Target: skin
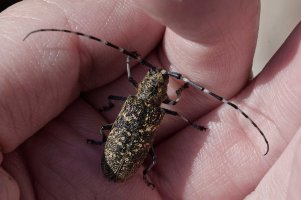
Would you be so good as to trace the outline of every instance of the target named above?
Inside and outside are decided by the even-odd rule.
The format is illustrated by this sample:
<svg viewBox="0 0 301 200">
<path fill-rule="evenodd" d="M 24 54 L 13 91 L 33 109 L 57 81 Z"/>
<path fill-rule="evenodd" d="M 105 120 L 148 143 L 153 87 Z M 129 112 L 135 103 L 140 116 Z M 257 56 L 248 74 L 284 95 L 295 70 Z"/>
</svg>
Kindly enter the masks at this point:
<svg viewBox="0 0 301 200">
<path fill-rule="evenodd" d="M 256 41 L 260 6 L 258 1 L 192 1 L 150 0 L 122 1 L 69 1 L 65 0 L 33 1 L 28 0 L 14 5 L 1 13 L 0 20 L 0 86 L 0 144 L 1 150 L 0 199 L 136 199 L 300 199 L 301 136 L 300 121 L 301 117 L 300 62 L 300 49 L 301 25 L 297 26 L 283 45 L 255 80 L 249 80 L 250 72 Z M 106 104 L 106 96 L 110 94 L 125 95 L 136 92 L 126 78 L 125 57 L 101 44 L 62 33 L 44 33 L 33 35 L 23 43 L 22 39 L 27 33 L 38 28 L 65 28 L 95 35 L 145 56 L 153 63 L 184 74 L 188 78 L 238 103 L 255 121 L 265 133 L 270 143 L 270 152 L 264 157 L 265 145 L 257 130 L 230 107 L 205 96 L 199 91 L 191 89 L 184 92 L 180 103 L 172 108 L 186 117 L 209 128 L 207 132 L 199 132 L 175 117 L 169 116 L 165 118 L 157 133 L 156 142 L 157 164 L 149 175 L 158 190 L 147 188 L 142 179 L 142 167 L 132 179 L 122 183 L 109 182 L 101 173 L 100 164 L 103 147 L 86 145 L 86 138 L 100 139 L 98 133 L 100 126 L 113 121 L 121 105 L 109 112 L 99 114 L 94 108 Z M 138 81 L 145 73 L 145 67 L 136 66 L 131 71 Z M 179 87 L 181 83 L 171 80 L 169 94 L 174 94 L 173 90 Z"/>
</svg>

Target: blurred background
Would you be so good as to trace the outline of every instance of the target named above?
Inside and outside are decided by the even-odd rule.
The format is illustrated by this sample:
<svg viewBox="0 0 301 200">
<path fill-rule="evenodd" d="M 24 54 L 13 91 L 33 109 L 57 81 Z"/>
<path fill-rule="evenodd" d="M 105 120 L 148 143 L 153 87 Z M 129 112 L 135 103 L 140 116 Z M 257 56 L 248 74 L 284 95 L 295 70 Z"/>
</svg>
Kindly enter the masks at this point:
<svg viewBox="0 0 301 200">
<path fill-rule="evenodd" d="M 289 34 L 298 23 L 301 19 L 301 0 L 261 0 L 261 16 L 259 32 L 258 41 L 253 64 L 253 70 L 255 76 L 262 70 L 265 65 L 285 40 Z M 0 0 L 0 12 L 11 5 L 21 0 Z"/>
<path fill-rule="evenodd" d="M 261 17 L 260 22 L 259 33 L 255 55 L 253 63 L 253 68 L 254 76 L 258 74 L 273 55 L 285 40 L 289 34 L 300 21 L 301 19 L 301 0 L 261 0 Z"/>
</svg>

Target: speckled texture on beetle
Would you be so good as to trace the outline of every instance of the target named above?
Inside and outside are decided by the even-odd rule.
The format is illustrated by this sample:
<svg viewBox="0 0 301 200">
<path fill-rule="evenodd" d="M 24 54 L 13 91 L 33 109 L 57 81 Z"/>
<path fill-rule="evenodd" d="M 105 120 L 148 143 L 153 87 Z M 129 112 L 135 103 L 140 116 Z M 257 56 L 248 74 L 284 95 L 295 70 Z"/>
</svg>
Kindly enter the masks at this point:
<svg viewBox="0 0 301 200">
<path fill-rule="evenodd" d="M 166 93 L 167 89 L 168 78 L 159 72 L 148 72 L 143 81 L 138 85 L 138 92 L 136 96 L 129 96 L 123 106 L 113 125 L 111 132 L 110 132 L 105 145 L 104 155 L 102 159 L 102 168 L 105 175 L 110 179 L 116 181 L 122 181 L 126 180 L 135 173 L 142 164 L 147 156 L 149 151 L 153 144 L 155 136 L 155 131 L 160 123 L 164 115 L 164 110 L 160 108 L 161 103 L 168 97 Z"/>
</svg>

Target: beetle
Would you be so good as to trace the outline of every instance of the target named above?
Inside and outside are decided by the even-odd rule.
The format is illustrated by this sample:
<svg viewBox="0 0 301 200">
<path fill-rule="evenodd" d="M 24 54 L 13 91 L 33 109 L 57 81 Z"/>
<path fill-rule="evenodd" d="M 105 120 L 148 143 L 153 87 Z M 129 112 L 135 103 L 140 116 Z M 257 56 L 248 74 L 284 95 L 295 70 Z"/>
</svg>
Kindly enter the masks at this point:
<svg viewBox="0 0 301 200">
<path fill-rule="evenodd" d="M 114 100 L 124 101 L 122 108 L 114 123 L 102 126 L 100 132 L 103 137 L 102 141 L 95 141 L 88 138 L 87 143 L 101 145 L 105 143 L 104 154 L 102 158 L 101 165 L 105 176 L 110 180 L 117 182 L 121 182 L 126 180 L 133 176 L 143 163 L 149 153 L 152 158 L 152 162 L 143 171 L 143 179 L 148 186 L 154 187 L 154 185 L 148 177 L 148 173 L 152 167 L 156 164 L 156 156 L 153 145 L 156 130 L 160 124 L 165 114 L 175 115 L 179 117 L 194 128 L 205 132 L 206 127 L 195 124 L 175 111 L 160 107 L 162 103 L 174 105 L 180 100 L 182 91 L 191 86 L 230 106 L 239 112 L 256 128 L 263 138 L 267 147 L 265 155 L 269 152 L 269 143 L 264 134 L 255 122 L 241 109 L 237 105 L 221 96 L 214 93 L 202 86 L 191 81 L 178 72 L 168 71 L 162 68 L 156 67 L 135 52 L 129 51 L 105 40 L 86 34 L 79 32 L 63 29 L 38 29 L 27 34 L 24 40 L 34 33 L 41 32 L 63 32 L 73 34 L 91 39 L 102 43 L 117 50 L 126 55 L 127 73 L 129 82 L 137 89 L 137 94 L 134 96 L 123 97 L 110 95 L 108 98 L 108 106 L 101 107 L 100 111 L 105 111 L 110 109 L 115 105 L 111 102 Z M 149 68 L 149 70 L 143 80 L 139 84 L 131 75 L 130 59 L 135 59 L 141 64 Z M 184 83 L 176 92 L 177 97 L 174 101 L 168 97 L 167 92 L 169 77 L 184 81 Z M 107 137 L 105 136 L 104 131 L 111 130 Z"/>
<path fill-rule="evenodd" d="M 162 69 L 150 69 L 144 78 L 139 84 L 133 83 L 133 84 L 137 89 L 137 93 L 135 96 L 123 97 L 110 95 L 108 98 L 109 102 L 109 106 L 101 108 L 101 111 L 110 109 L 113 105 L 112 100 L 118 100 L 125 101 L 121 110 L 114 123 L 103 126 L 101 130 L 103 136 L 103 130 L 110 130 L 108 137 L 104 137 L 103 141 L 98 142 L 93 140 L 88 140 L 89 143 L 94 144 L 103 144 L 105 141 L 104 155 L 102 159 L 102 168 L 105 176 L 114 181 L 122 181 L 126 180 L 136 173 L 136 172 L 143 163 L 149 153 L 152 157 L 152 161 L 150 165 L 145 168 L 143 172 L 143 179 L 148 186 L 154 187 L 153 183 L 149 180 L 147 174 L 149 171 L 156 163 L 156 156 L 153 145 L 155 135 L 155 131 L 160 124 L 165 114 L 169 114 L 181 117 L 184 120 L 195 128 L 202 131 L 207 129 L 205 127 L 194 124 L 183 116 L 174 111 L 160 107 L 162 103 L 172 104 L 176 104 L 177 100 L 171 100 L 167 95 L 167 89 L 169 77 L 166 70 Z M 178 98 L 179 100 L 182 89 L 187 88 L 187 84 L 185 84 L 177 90 Z"/>
</svg>

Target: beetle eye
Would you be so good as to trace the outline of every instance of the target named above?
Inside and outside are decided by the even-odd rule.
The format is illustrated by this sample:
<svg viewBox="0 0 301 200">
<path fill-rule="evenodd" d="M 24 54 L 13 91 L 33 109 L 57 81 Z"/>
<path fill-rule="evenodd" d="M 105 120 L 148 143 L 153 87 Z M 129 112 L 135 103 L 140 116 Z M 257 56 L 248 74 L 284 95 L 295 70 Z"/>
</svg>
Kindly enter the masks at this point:
<svg viewBox="0 0 301 200">
<path fill-rule="evenodd" d="M 169 77 L 167 73 L 166 74 L 162 74 L 164 80 L 167 80 Z"/>
</svg>

